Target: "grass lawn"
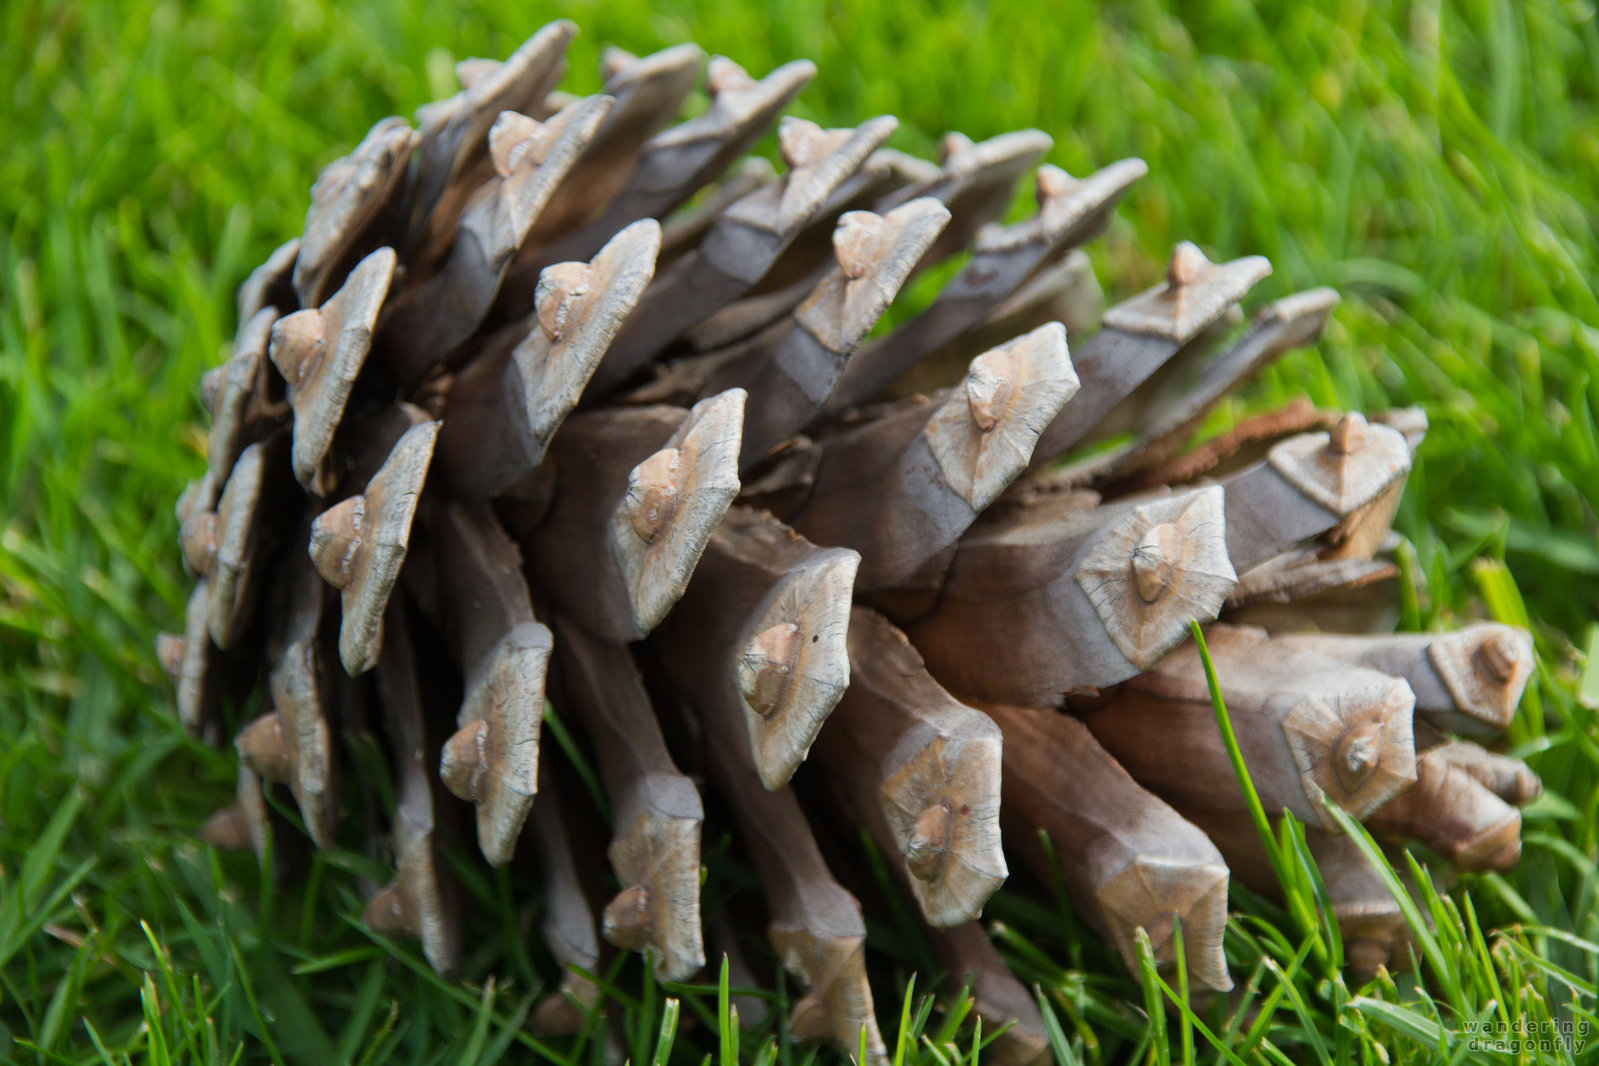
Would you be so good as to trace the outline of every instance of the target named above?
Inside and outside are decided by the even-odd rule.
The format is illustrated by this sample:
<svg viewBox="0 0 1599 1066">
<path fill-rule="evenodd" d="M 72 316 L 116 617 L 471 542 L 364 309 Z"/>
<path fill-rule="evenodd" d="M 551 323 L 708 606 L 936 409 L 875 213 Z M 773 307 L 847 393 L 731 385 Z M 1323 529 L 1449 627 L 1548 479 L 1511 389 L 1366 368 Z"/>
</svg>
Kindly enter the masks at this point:
<svg viewBox="0 0 1599 1066">
<path fill-rule="evenodd" d="M 302 222 L 310 179 L 377 120 L 451 91 L 454 59 L 505 54 L 549 17 L 579 22 L 569 87 L 594 90 L 598 49 L 613 42 L 640 53 L 690 38 L 759 72 L 803 56 L 821 68 L 794 110 L 831 126 L 886 112 L 901 118 L 897 146 L 928 154 L 949 128 L 977 138 L 1032 125 L 1056 137 L 1052 160 L 1076 174 L 1131 154 L 1151 165 L 1091 254 L 1107 292 L 1124 295 L 1151 283 L 1175 240 L 1192 238 L 1215 257 L 1265 253 L 1276 266 L 1262 299 L 1325 283 L 1345 298 L 1319 350 L 1289 356 L 1247 394 L 1255 407 L 1306 394 L 1321 405 L 1424 405 L 1432 423 L 1397 522 L 1414 546 L 1408 626 L 1426 629 L 1485 615 L 1533 627 L 1542 665 L 1506 744 L 1542 774 L 1547 796 L 1527 812 L 1521 866 L 1420 897 L 1421 973 L 1355 988 L 1340 977 L 1338 939 L 1316 919 L 1313 883 L 1300 876 L 1282 908 L 1236 888 L 1227 948 L 1240 993 L 1172 1013 L 1060 909 L 1002 892 L 986 913 L 1001 949 L 1059 1022 L 1061 1061 L 1474 1061 L 1468 1027 L 1485 1022 L 1592 1022 L 1599 975 L 1599 727 L 1599 523 L 1599 21 L 1592 0 L 1271 3 L 1133 1 L 1109 6 L 1029 0 L 748 4 L 631 0 L 551 6 L 505 1 L 10 0 L 0 7 L 0 756 L 0 1060 L 24 1062 L 457 1062 L 598 1060 L 600 1044 L 543 1046 L 519 1028 L 529 1004 L 555 973 L 506 877 L 476 876 L 478 937 L 461 984 L 434 979 L 414 947 L 375 940 L 360 927 L 356 878 L 380 873 L 354 851 L 319 856 L 306 882 L 274 887 L 246 860 L 201 848 L 192 830 L 232 795 L 233 757 L 184 740 L 151 647 L 156 630 L 177 628 L 185 595 L 171 504 L 204 463 L 198 376 L 221 359 L 233 335 L 235 285 Z M 807 1062 L 771 1025 L 720 1044 L 716 986 L 660 989 L 631 961 L 612 974 L 633 1060 Z M 936 971 L 926 944 L 890 920 L 872 928 L 880 1018 L 908 1062 L 952 1062 L 973 1047 L 969 1021 L 923 998 Z M 726 843 L 707 836 L 708 900 L 746 882 Z"/>
</svg>

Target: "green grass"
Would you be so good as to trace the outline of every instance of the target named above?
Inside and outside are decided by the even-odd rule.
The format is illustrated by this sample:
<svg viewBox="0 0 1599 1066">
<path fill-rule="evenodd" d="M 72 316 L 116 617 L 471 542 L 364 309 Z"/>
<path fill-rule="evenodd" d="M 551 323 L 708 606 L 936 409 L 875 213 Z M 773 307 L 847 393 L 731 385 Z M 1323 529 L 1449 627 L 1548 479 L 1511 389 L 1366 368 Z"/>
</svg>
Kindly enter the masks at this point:
<svg viewBox="0 0 1599 1066">
<path fill-rule="evenodd" d="M 1599 22 L 1591 0 L 1462 3 L 1154 3 L 794 3 L 783 6 L 632 0 L 567 5 L 299 0 L 8 2 L 0 9 L 0 738 L 0 1056 L 20 1062 L 380 1062 L 598 1061 L 601 1042 L 546 1048 L 519 1025 L 553 966 L 523 929 L 507 875 L 473 874 L 483 935 L 458 985 L 434 979 L 414 951 L 364 934 L 355 878 L 378 872 L 352 851 L 317 858 L 305 883 L 272 887 L 247 859 L 220 858 L 192 841 L 193 826 L 229 798 L 232 759 L 182 739 L 151 650 L 155 630 L 176 627 L 184 595 L 171 502 L 203 464 L 196 381 L 229 344 L 238 280 L 301 223 L 310 179 L 377 119 L 449 91 L 453 58 L 504 55 L 546 18 L 566 14 L 583 26 L 570 82 L 591 90 L 598 48 L 615 42 L 640 53 L 690 37 L 759 71 L 803 55 L 822 69 L 796 110 L 833 125 L 884 111 L 901 117 L 900 146 L 926 152 L 946 128 L 978 137 L 1034 125 L 1057 138 L 1052 159 L 1076 173 L 1136 153 L 1152 166 L 1092 255 L 1108 290 L 1126 294 L 1152 281 L 1173 241 L 1191 238 L 1216 255 L 1267 254 L 1277 267 L 1262 296 L 1330 283 L 1346 297 L 1320 350 L 1289 357 L 1248 394 L 1255 406 L 1306 393 L 1326 405 L 1423 403 L 1433 423 L 1397 521 L 1415 546 L 1414 627 L 1482 614 L 1534 625 L 1543 666 L 1510 742 L 1544 776 L 1549 796 L 1528 813 L 1522 866 L 1417 899 L 1421 974 L 1350 989 L 1338 974 L 1336 933 L 1314 920 L 1314 882 L 1289 827 L 1279 851 L 1292 876 L 1281 907 L 1236 890 L 1226 949 L 1243 994 L 1181 1010 L 1183 974 L 1139 986 L 1061 906 L 1005 892 L 988 909 L 1001 949 L 1043 998 L 1060 1061 L 1410 1062 L 1481 1059 L 1461 1034 L 1476 1021 L 1591 1020 L 1599 974 L 1597 669 L 1567 639 L 1598 653 L 1599 331 Z M 632 1061 L 807 1063 L 771 1025 L 729 1041 L 718 986 L 657 988 L 630 962 L 606 979 Z M 926 946 L 892 913 L 872 926 L 884 1036 L 905 1063 L 969 1061 L 976 1037 L 963 1011 L 925 998 L 935 970 Z M 713 838 L 708 903 L 748 890 L 748 876 Z"/>
</svg>

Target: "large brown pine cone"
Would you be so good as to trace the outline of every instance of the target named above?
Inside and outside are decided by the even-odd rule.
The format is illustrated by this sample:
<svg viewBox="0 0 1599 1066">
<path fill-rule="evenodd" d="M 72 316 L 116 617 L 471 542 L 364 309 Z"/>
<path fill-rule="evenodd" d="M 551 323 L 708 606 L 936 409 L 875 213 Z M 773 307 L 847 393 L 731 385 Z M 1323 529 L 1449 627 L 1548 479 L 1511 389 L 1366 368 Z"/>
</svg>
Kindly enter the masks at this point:
<svg viewBox="0 0 1599 1066">
<path fill-rule="evenodd" d="M 778 115 L 816 71 L 798 61 L 757 79 L 722 57 L 705 64 L 706 108 L 673 126 L 700 77 L 697 48 L 607 57 L 604 95 L 575 99 L 556 90 L 573 25 L 545 26 L 507 60 L 462 63 L 460 92 L 405 121 L 390 117 L 316 179 L 304 228 L 241 287 L 235 353 L 202 383 L 212 421 L 208 471 L 179 502 L 184 560 L 197 579 L 182 634 L 161 640 L 185 728 L 240 751 L 239 803 L 208 823 L 206 838 L 290 856 L 287 808 L 318 848 L 351 838 L 396 867 L 365 913 L 374 930 L 415 936 L 437 970 L 454 971 L 463 955 L 463 907 L 443 852 L 471 839 L 494 866 L 536 855 L 549 948 L 560 961 L 593 971 L 603 945 L 649 952 L 658 977 L 684 981 L 706 965 L 699 894 L 703 789 L 712 789 L 763 881 L 771 947 L 807 991 L 790 1020 L 793 1033 L 884 1056 L 864 969 L 865 925 L 839 864 L 858 816 L 913 899 L 951 974 L 970 976 L 981 1015 L 1014 1023 L 1003 1048 L 1017 1062 L 1047 1055 L 1041 1019 L 976 922 L 1013 860 L 1067 887 L 1076 908 L 1134 968 L 1139 928 L 1171 965 L 1179 920 L 1190 982 L 1217 991 L 1231 985 L 1221 948 L 1230 872 L 1268 893 L 1274 882 L 1220 738 L 1190 620 L 1202 622 L 1246 761 L 1267 809 L 1303 819 L 1358 968 L 1403 961 L 1399 908 L 1327 811 L 1335 803 L 1390 841 L 1418 840 L 1461 869 L 1503 869 L 1519 856 L 1519 812 L 1539 787 L 1525 768 L 1447 735 L 1505 728 L 1533 665 L 1527 635 L 1493 624 L 1448 634 L 1393 634 L 1391 521 L 1425 420 L 1408 410 L 1366 418 L 1292 405 L 1193 448 L 1195 428 L 1214 405 L 1286 349 L 1315 341 L 1337 298 L 1325 289 L 1238 311 L 1271 266 L 1259 256 L 1213 264 L 1191 243 L 1174 249 L 1164 283 L 1105 308 L 1083 251 L 1145 166 L 1127 159 L 1081 179 L 1039 164 L 1051 140 L 1029 130 L 975 144 L 951 133 L 937 165 L 886 148 L 892 117 L 834 131 Z M 610 799 L 612 884 L 597 898 L 582 829 L 590 802 L 540 740 L 547 699 L 577 729 Z M 346 819 L 361 783 L 341 738 L 370 735 L 388 752 L 394 802 L 378 824 Z M 931 301 L 872 334 L 908 280 L 957 254 L 970 258 Z M 573 1025 L 595 990 L 573 971 L 534 1019 L 547 1032 Z M 1018 179 L 1033 169 L 1037 212 L 1001 226 Z M 784 172 L 744 153 L 776 123 Z"/>
</svg>

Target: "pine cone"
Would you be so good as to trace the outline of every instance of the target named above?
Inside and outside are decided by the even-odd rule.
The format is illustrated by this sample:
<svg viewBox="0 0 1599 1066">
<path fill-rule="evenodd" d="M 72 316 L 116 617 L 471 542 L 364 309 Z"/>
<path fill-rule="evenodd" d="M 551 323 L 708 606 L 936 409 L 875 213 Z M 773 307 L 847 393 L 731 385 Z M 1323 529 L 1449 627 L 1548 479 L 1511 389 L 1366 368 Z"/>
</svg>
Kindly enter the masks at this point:
<svg viewBox="0 0 1599 1066">
<path fill-rule="evenodd" d="M 1083 252 L 1145 165 L 1126 159 L 1080 180 L 1041 162 L 1051 140 L 1031 130 L 976 143 L 950 134 L 939 166 L 884 148 L 892 117 L 837 131 L 787 117 L 777 127 L 784 174 L 746 154 L 815 72 L 799 61 L 757 80 L 726 58 L 706 66 L 707 109 L 674 126 L 704 58 L 694 46 L 606 58 L 604 95 L 576 99 L 556 91 L 573 25 L 556 22 L 504 60 L 461 63 L 462 91 L 405 121 L 387 118 L 314 182 L 303 236 L 281 247 L 241 288 L 235 354 L 201 382 L 211 425 L 207 471 L 180 499 L 182 557 L 197 580 L 181 634 L 160 641 L 185 729 L 212 742 L 236 735 L 240 801 L 208 822 L 205 839 L 290 859 L 292 832 L 265 790 L 286 788 L 315 847 L 351 831 L 392 857 L 396 876 L 365 909 L 373 930 L 416 937 L 434 968 L 454 972 L 463 957 L 463 906 L 443 851 L 471 834 L 492 866 L 537 855 L 548 947 L 560 962 L 596 969 L 602 943 L 649 954 L 659 978 L 686 981 L 706 965 L 699 896 L 703 788 L 730 814 L 763 885 L 773 951 L 804 988 L 791 1031 L 884 1059 L 865 971 L 862 907 L 834 874 L 858 816 L 914 902 L 952 975 L 972 977 L 978 1013 L 1008 1023 L 1008 1060 L 1047 1056 L 1041 1019 L 976 922 L 1015 856 L 1047 882 L 1061 875 L 1076 907 L 1136 971 L 1137 930 L 1147 930 L 1158 964 L 1174 964 L 1176 920 L 1195 987 L 1231 987 L 1221 947 L 1230 874 L 1268 892 L 1273 882 L 1214 721 L 1191 619 L 1202 623 L 1247 763 L 1267 808 L 1303 818 L 1359 969 L 1402 961 L 1399 910 L 1328 812 L 1335 803 L 1390 841 L 1420 840 L 1461 869 L 1504 869 L 1519 856 L 1519 812 L 1539 786 L 1525 768 L 1446 734 L 1493 735 L 1508 724 L 1533 666 L 1528 636 L 1493 624 L 1449 634 L 1394 634 L 1392 516 L 1426 421 L 1415 411 L 1339 415 L 1296 403 L 1190 448 L 1204 415 L 1275 357 L 1317 338 L 1337 299 L 1318 289 L 1262 306 L 1246 326 L 1237 307 L 1271 268 L 1260 256 L 1213 264 L 1191 243 L 1176 247 L 1163 283 L 1105 309 Z M 587 743 L 610 799 L 612 896 L 597 899 L 580 844 L 588 800 L 540 741 L 547 698 Z M 345 782 L 360 778 L 338 738 L 365 734 L 387 747 L 394 802 L 384 825 L 345 826 Z M 871 336 L 909 279 L 962 251 L 971 257 L 926 307 Z M 598 991 L 574 972 L 534 1017 L 546 1032 L 575 1027 Z M 1017 179 L 1035 167 L 1037 212 L 1001 226 Z"/>
</svg>

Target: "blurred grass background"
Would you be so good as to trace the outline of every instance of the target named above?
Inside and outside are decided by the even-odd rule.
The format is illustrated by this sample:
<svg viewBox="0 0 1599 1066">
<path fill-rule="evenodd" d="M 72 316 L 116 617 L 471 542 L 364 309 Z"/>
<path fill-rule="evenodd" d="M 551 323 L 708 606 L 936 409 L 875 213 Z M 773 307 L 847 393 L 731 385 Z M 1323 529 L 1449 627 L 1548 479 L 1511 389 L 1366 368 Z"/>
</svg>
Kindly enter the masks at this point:
<svg viewBox="0 0 1599 1066">
<path fill-rule="evenodd" d="M 1450 1044 L 1468 1004 L 1593 1002 L 1599 748 L 1592 718 L 1599 582 L 1599 301 L 1599 23 L 1591 0 L 1282 3 L 1204 2 L 797 2 L 768 7 L 685 0 L 568 3 L 251 0 L 11 2 L 0 8 L 0 779 L 0 1055 L 9 1061 L 283 1061 L 569 1059 L 601 1050 L 536 1048 L 514 1023 L 552 967 L 524 940 L 505 880 L 479 885 L 485 923 L 503 930 L 472 958 L 465 987 L 434 982 L 411 949 L 374 942 L 359 930 L 351 874 L 370 873 L 353 854 L 319 858 L 309 884 L 274 890 L 247 861 L 222 860 L 191 842 L 193 826 L 229 798 L 232 759 L 183 740 L 151 647 L 157 628 L 177 628 L 184 596 L 171 503 L 204 463 L 198 376 L 224 356 L 234 329 L 233 289 L 249 270 L 301 224 L 312 177 L 379 119 L 452 91 L 454 59 L 504 55 L 549 17 L 580 23 L 567 87 L 594 90 L 599 49 L 613 43 L 641 53 L 690 38 L 761 73 L 790 58 L 813 57 L 822 72 L 793 110 L 832 126 L 886 111 L 901 118 L 897 146 L 929 155 L 946 129 L 977 138 L 1032 125 L 1056 138 L 1051 160 L 1078 174 L 1131 154 L 1151 165 L 1091 254 L 1113 299 L 1153 282 L 1175 240 L 1193 239 L 1215 257 L 1265 253 L 1277 268 L 1259 299 L 1327 283 L 1346 298 L 1318 351 L 1290 355 L 1247 394 L 1253 406 L 1306 394 L 1327 406 L 1423 404 L 1432 422 L 1397 524 L 1415 545 L 1420 626 L 1485 614 L 1534 626 L 1544 667 L 1511 743 L 1545 776 L 1550 798 L 1529 815 L 1527 856 L 1515 875 L 1469 881 L 1483 923 L 1521 923 L 1508 937 L 1484 941 L 1465 897 L 1439 902 L 1440 936 L 1458 929 L 1463 998 L 1423 1027 L 1440 974 L 1365 991 L 1392 1014 L 1352 1007 L 1277 910 L 1243 897 L 1228 946 L 1240 973 L 1280 973 L 1290 994 L 1269 998 L 1249 1060 L 1340 1051 L 1419 1062 Z M 1096 944 L 1076 942 L 1049 910 L 1003 895 L 991 909 L 1002 946 L 1058 1009 L 1077 1052 L 1092 1061 L 1165 1055 L 1166 1030 L 1127 1005 L 1142 993 Z M 635 1062 L 649 1055 L 662 1012 L 660 990 L 623 971 Z M 900 984 L 927 953 L 891 927 L 873 933 Z M 938 1056 L 959 1014 L 927 1020 L 907 1057 Z M 682 988 L 684 1031 L 715 1027 L 715 1000 Z M 697 1061 L 695 1038 L 679 1035 L 677 1055 Z"/>
</svg>

